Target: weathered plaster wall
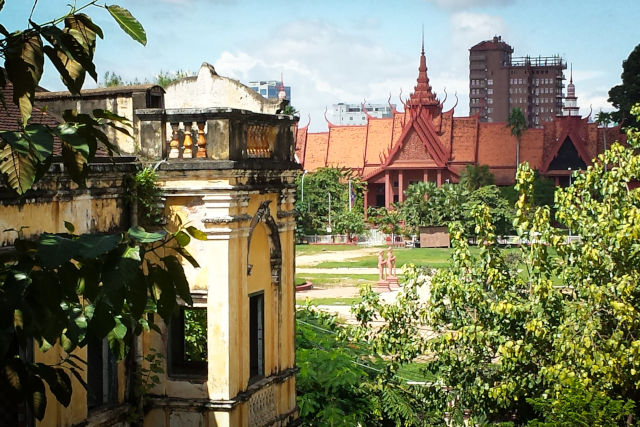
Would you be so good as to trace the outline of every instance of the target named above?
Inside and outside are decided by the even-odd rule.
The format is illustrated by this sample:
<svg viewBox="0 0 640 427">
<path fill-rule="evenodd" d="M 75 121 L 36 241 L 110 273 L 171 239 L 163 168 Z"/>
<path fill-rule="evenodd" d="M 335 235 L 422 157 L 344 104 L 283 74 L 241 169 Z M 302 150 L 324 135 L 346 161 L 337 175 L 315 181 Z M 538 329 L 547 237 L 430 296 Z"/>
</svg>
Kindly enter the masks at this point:
<svg viewBox="0 0 640 427">
<path fill-rule="evenodd" d="M 208 367 L 206 379 L 187 379 L 163 375 L 160 383 L 154 390 L 154 408 L 145 421 L 145 425 L 177 425 L 178 420 L 188 420 L 195 425 L 236 426 L 255 425 L 256 420 L 271 420 L 278 425 L 295 413 L 295 353 L 293 263 L 294 225 L 293 206 L 295 171 L 203 170 L 186 175 L 180 171 L 161 172 L 162 185 L 165 190 L 167 212 L 173 228 L 180 222 L 196 226 L 206 233 L 207 241 L 192 240 L 187 248 L 201 265 L 200 269 L 186 269 L 192 292 L 206 291 L 206 304 L 208 311 Z M 249 295 L 264 290 L 264 315 L 265 378 L 249 386 Z M 146 352 L 151 348 L 167 350 L 166 334 L 145 334 L 143 346 Z M 274 238 L 279 240 L 281 251 L 281 269 L 279 282 L 273 282 L 272 259 L 275 249 Z M 263 204 L 269 201 L 266 217 L 271 218 L 276 229 L 270 229 L 262 219 L 251 230 L 252 221 Z M 190 407 L 180 406 L 184 399 L 190 399 Z M 253 266 L 248 275 L 248 264 Z"/>
<path fill-rule="evenodd" d="M 188 77 L 172 83 L 166 88 L 165 101 L 165 108 L 169 109 L 188 108 L 226 108 L 241 109 L 261 113 L 274 114 L 280 105 L 280 100 L 268 100 L 238 81 L 218 75 L 210 64 L 203 63 L 196 77 Z"/>
</svg>

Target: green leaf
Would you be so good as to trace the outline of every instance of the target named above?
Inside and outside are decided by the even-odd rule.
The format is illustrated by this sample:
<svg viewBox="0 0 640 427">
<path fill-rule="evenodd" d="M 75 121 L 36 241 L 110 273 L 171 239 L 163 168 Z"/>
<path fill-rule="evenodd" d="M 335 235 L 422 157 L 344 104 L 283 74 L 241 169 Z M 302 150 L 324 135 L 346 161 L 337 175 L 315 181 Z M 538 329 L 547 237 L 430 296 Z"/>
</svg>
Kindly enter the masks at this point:
<svg viewBox="0 0 640 427">
<path fill-rule="evenodd" d="M 126 125 L 130 125 L 130 121 L 126 117 L 118 115 L 108 110 L 100 109 L 93 109 L 93 117 L 101 119 L 106 119 L 122 123 Z"/>
<path fill-rule="evenodd" d="M 145 231 L 142 227 L 138 226 L 136 227 L 131 227 L 128 231 L 129 236 L 133 239 L 141 243 L 151 243 L 159 241 L 164 239 L 167 233 L 164 231 L 150 233 Z"/>
<path fill-rule="evenodd" d="M 72 390 L 71 380 L 64 370 L 59 368 L 55 368 L 41 363 L 36 363 L 36 371 L 40 376 L 48 385 L 51 391 L 59 402 L 65 407 L 69 405 L 71 400 Z"/>
<path fill-rule="evenodd" d="M 162 258 L 175 287 L 176 293 L 183 301 L 189 305 L 192 305 L 193 303 L 188 282 L 184 274 L 183 266 L 182 265 L 175 256 L 171 255 L 166 257 Z"/>
<path fill-rule="evenodd" d="M 98 80 L 93 59 L 96 43 L 96 35 L 95 26 L 91 21 L 89 17 L 83 14 L 77 14 L 65 17 L 65 27 L 64 32 L 69 34 L 77 41 L 81 48 L 74 51 L 74 59 L 78 61 L 86 71 L 96 81 Z"/>
<path fill-rule="evenodd" d="M 116 324 L 114 328 L 113 328 L 111 332 L 114 338 L 121 340 L 125 338 L 127 331 L 127 327 L 123 324 L 122 323 L 119 318 L 115 318 L 115 322 Z"/>
<path fill-rule="evenodd" d="M 6 39 L 6 45 L 3 51 L 5 58 L 5 66 L 9 79 L 13 84 L 13 101 L 20 108 L 22 124 L 26 125 L 30 119 L 33 106 L 35 92 L 42 75 L 44 63 L 43 45 L 39 34 L 35 33 L 15 33 Z"/>
<path fill-rule="evenodd" d="M 4 373 L 7 380 L 10 386 L 17 392 L 22 393 L 24 390 L 24 380 L 25 374 L 24 367 L 23 363 L 19 360 L 15 359 L 11 359 L 7 361 L 4 367 Z"/>
<path fill-rule="evenodd" d="M 29 140 L 31 149 L 38 161 L 43 162 L 50 158 L 52 156 L 53 148 L 53 137 L 49 128 L 46 126 L 39 124 L 30 124 L 25 127 L 25 132 Z"/>
<path fill-rule="evenodd" d="M 30 153 L 25 154 L 20 150 L 10 144 L 3 138 L 5 142 L 4 146 L 0 151 L 0 172 L 4 174 L 10 187 L 19 194 L 21 195 L 31 188 L 35 180 L 36 172 L 36 159 Z"/>
<path fill-rule="evenodd" d="M 125 32 L 136 41 L 146 46 L 147 40 L 145 31 L 142 26 L 128 10 L 116 5 L 107 5 L 106 7 L 109 12 L 116 21 Z"/>
<path fill-rule="evenodd" d="M 202 231 L 193 226 L 188 226 L 186 229 L 189 234 L 194 238 L 198 240 L 205 241 L 207 240 L 207 235 Z"/>
<path fill-rule="evenodd" d="M 66 221 L 64 221 L 64 225 L 67 230 L 72 234 L 74 233 L 75 229 L 74 225 L 70 222 Z"/>
<path fill-rule="evenodd" d="M 46 408 L 47 400 L 43 381 L 39 378 L 32 376 L 33 384 L 31 384 L 33 390 L 30 403 L 32 408 L 34 412 L 34 416 L 39 420 L 43 420 Z"/>
<path fill-rule="evenodd" d="M 182 231 L 178 231 L 174 236 L 176 240 L 181 247 L 185 247 L 189 244 L 191 239 L 190 239 L 189 235 Z"/>
<path fill-rule="evenodd" d="M 51 268 L 59 266 L 72 259 L 93 259 L 113 250 L 121 242 L 121 235 L 117 234 L 106 235 L 88 234 L 82 235 L 75 239 L 71 239 L 58 235 L 43 233 L 38 240 L 38 258 L 42 266 Z"/>
<path fill-rule="evenodd" d="M 174 249 L 183 257 L 189 261 L 191 265 L 195 268 L 200 268 L 199 264 L 195 258 L 188 252 L 186 248 L 180 246 Z"/>
</svg>

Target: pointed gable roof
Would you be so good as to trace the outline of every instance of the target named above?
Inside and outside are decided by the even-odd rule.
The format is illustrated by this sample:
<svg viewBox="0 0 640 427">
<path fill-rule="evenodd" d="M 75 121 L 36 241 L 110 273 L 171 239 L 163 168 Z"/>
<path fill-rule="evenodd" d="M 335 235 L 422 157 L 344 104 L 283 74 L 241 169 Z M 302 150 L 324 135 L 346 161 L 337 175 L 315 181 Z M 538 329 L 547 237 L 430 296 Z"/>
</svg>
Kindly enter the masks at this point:
<svg viewBox="0 0 640 427">
<path fill-rule="evenodd" d="M 566 141 L 570 141 L 574 148 L 579 158 L 584 164 L 588 166 L 592 164 L 592 160 L 587 147 L 587 134 L 582 135 L 586 129 L 586 120 L 576 116 L 564 116 L 557 119 L 559 123 L 559 133 L 557 133 L 555 142 L 547 152 L 541 166 L 541 172 L 546 173 Z"/>
</svg>

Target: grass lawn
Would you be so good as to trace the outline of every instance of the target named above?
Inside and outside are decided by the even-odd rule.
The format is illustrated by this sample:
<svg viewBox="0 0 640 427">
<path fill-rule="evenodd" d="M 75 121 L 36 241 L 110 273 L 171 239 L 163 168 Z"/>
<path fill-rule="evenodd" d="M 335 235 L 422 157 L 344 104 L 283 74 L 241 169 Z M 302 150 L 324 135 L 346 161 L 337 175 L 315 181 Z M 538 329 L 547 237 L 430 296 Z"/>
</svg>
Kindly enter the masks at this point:
<svg viewBox="0 0 640 427">
<path fill-rule="evenodd" d="M 358 286 L 364 283 L 370 283 L 378 281 L 378 274 L 351 274 L 347 275 L 343 274 L 330 274 L 300 273 L 296 275 L 296 283 L 307 281 L 311 281 L 315 285 L 326 287 L 347 286 Z"/>
<path fill-rule="evenodd" d="M 448 248 L 398 248 L 393 251 L 396 258 L 396 265 L 401 266 L 408 263 L 435 268 L 449 267 L 452 249 Z M 377 255 L 371 255 L 351 260 L 322 262 L 314 267 L 318 268 L 359 267 L 377 267 Z M 471 247 L 471 253 L 476 254 L 480 251 L 477 247 Z M 515 247 L 502 250 L 509 252 L 518 251 Z"/>
<path fill-rule="evenodd" d="M 360 297 L 344 298 L 332 298 L 328 297 L 326 298 L 308 298 L 310 304 L 315 306 L 320 305 L 343 306 L 352 306 L 362 301 Z M 307 301 L 307 298 L 296 298 L 296 304 L 301 305 L 305 305 Z"/>
</svg>

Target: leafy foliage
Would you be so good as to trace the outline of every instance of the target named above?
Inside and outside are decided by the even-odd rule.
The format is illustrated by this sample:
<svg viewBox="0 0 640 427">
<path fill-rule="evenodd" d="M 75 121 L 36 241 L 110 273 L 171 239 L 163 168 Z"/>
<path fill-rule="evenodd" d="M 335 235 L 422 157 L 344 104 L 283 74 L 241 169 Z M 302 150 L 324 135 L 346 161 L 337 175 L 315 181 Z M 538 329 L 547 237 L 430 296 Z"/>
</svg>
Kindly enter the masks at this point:
<svg viewBox="0 0 640 427">
<path fill-rule="evenodd" d="M 337 232 L 352 235 L 360 232 L 364 229 L 363 204 L 364 183 L 349 169 L 329 168 L 321 168 L 314 172 L 301 175 L 297 178 L 296 218 L 298 234 L 326 234 L 326 228 L 329 226 Z M 329 195 L 331 195 L 331 225 L 329 221 Z M 349 201 L 351 197 L 351 212 L 349 212 Z M 349 192 L 349 180 L 351 184 L 351 196 Z"/>
<path fill-rule="evenodd" d="M 165 322 L 169 321 L 177 307 L 177 297 L 191 305 L 190 291 L 177 256 L 187 254 L 179 238 L 182 229 L 170 234 L 166 232 L 147 233 L 143 228 L 133 228 L 121 235 L 73 234 L 73 225 L 67 224 L 70 234 L 42 234 L 36 242 L 17 239 L 15 243 L 16 252 L 4 254 L 0 260 L 0 370 L 0 386 L 17 401 L 28 400 L 36 414 L 43 414 L 46 401 L 38 400 L 37 404 L 28 396 L 37 396 L 45 381 L 62 404 L 66 406 L 70 402 L 71 388 L 66 370 L 39 363 L 31 363 L 20 357 L 19 348 L 25 348 L 33 340 L 43 352 L 58 343 L 68 356 L 58 364 L 79 378 L 74 350 L 79 347 L 84 347 L 90 338 L 108 339 L 111 351 L 119 360 L 125 357 L 132 338 L 146 330 L 155 329 L 153 314 L 157 312 Z"/>
<path fill-rule="evenodd" d="M 297 377 L 297 390 L 301 421 L 304 425 L 317 426 L 390 425 L 401 426 L 438 425 L 426 421 L 417 409 L 421 407 L 421 394 L 411 387 L 399 381 L 381 358 L 373 355 L 368 344 L 358 341 L 351 333 L 351 329 L 339 323 L 335 316 L 306 307 L 297 312 L 296 353 L 297 364 L 300 370 Z"/>
<path fill-rule="evenodd" d="M 640 45 L 639 43 L 622 63 L 623 71 L 621 75 L 622 83 L 611 88 L 609 92 L 609 96 L 608 100 L 618 111 L 611 112 L 611 119 L 617 123 L 621 123 L 633 127 L 637 127 L 640 123 L 637 118 L 631 112 L 632 107 L 640 101 Z"/>
<path fill-rule="evenodd" d="M 286 105 L 282 111 L 282 114 L 291 115 L 297 115 L 299 112 L 295 107 L 289 104 L 287 105 Z"/>
<path fill-rule="evenodd" d="M 526 129 L 527 123 L 525 116 L 520 108 L 515 108 L 511 110 L 508 120 L 507 125 L 510 129 L 512 135 L 516 137 L 516 165 L 520 165 L 520 147 L 521 139 L 522 135 Z"/>
<path fill-rule="evenodd" d="M 207 360 L 207 311 L 204 309 L 185 309 L 184 316 L 185 361 L 191 361 L 202 362 Z"/>
<path fill-rule="evenodd" d="M 394 209 L 387 209 L 383 207 L 378 208 L 370 207 L 368 213 L 368 221 L 378 228 L 382 232 L 393 236 L 407 233 L 402 222 L 402 217 L 399 211 Z"/>
<path fill-rule="evenodd" d="M 402 365 L 420 354 L 428 355 L 425 366 L 447 390 L 431 389 L 425 412 L 436 413 L 451 405 L 452 419 L 461 419 L 464 410 L 471 410 L 472 422 L 527 422 L 539 416 L 549 425 L 632 425 L 637 421 L 640 384 L 640 344 L 637 333 L 640 323 L 640 272 L 637 261 L 640 231 L 640 190 L 629 185 L 640 177 L 640 157 L 632 149 L 640 145 L 640 132 L 632 129 L 627 132 L 629 148 L 615 144 L 582 174 L 574 174 L 573 185 L 555 193 L 556 219 L 573 230 L 580 240 L 568 242 L 562 231 L 552 226 L 549 206 L 535 207 L 532 199 L 534 172 L 525 164 L 520 165 L 517 177 L 519 195 L 514 223 L 521 238 L 531 243 L 520 248 L 525 270 L 518 272 L 498 248 L 496 228 L 489 207 L 480 203 L 472 208 L 480 249 L 477 256 L 472 255 L 461 223 L 450 224 L 454 249 L 451 268 L 440 270 L 432 277 L 415 268 L 408 268 L 406 290 L 394 305 L 381 304 L 376 293 L 366 292 L 356 312 L 362 328 L 362 333 L 378 354 Z M 372 328 L 370 323 L 375 319 L 389 322 L 389 327 Z M 427 329 L 431 334 L 416 334 L 417 329 Z M 421 291 L 428 296 L 427 300 L 418 298 Z"/>
<path fill-rule="evenodd" d="M 24 194 L 48 169 L 53 153 L 53 141 L 55 136 L 61 141 L 63 162 L 73 179 L 82 184 L 88 171 L 87 165 L 95 155 L 98 143 L 102 143 L 110 153 L 118 150 L 108 139 L 100 127 L 106 125 L 127 133 L 129 132 L 119 124 L 129 125 L 124 118 L 103 110 L 94 110 L 92 115 L 66 111 L 63 116 L 65 122 L 55 127 L 30 124 L 35 94 L 44 70 L 45 55 L 60 74 L 63 82 L 72 94 L 79 94 L 87 73 L 97 82 L 97 74 L 93 61 L 97 38 L 103 38 L 102 30 L 85 14 L 80 12 L 91 6 L 97 7 L 97 0 L 93 0 L 80 7 L 72 6 L 69 12 L 59 18 L 43 24 L 37 24 L 30 20 L 28 29 L 11 33 L 0 25 L 0 54 L 3 58 L 8 80 L 13 86 L 13 102 L 20 108 L 19 131 L 12 132 L 0 130 L 0 170 L 11 188 L 19 194 Z M 143 28 L 126 9 L 114 5 L 105 7 L 132 38 L 144 44 L 146 40 Z M 7 83 L 3 74 L 0 80 L 0 87 L 4 88 Z"/>
<path fill-rule="evenodd" d="M 475 224 L 471 214 L 473 206 L 483 203 L 489 206 L 492 214 L 498 220 L 500 236 L 511 230 L 512 211 L 496 186 L 492 185 L 483 186 L 473 191 L 466 190 L 464 186 L 459 184 L 445 184 L 440 187 L 431 182 L 420 182 L 407 187 L 405 200 L 399 207 L 398 211 L 409 232 L 413 234 L 417 233 L 419 227 L 443 226 L 455 221 L 463 222 L 465 229 L 465 235 L 469 237 L 475 236 Z"/>
<path fill-rule="evenodd" d="M 161 189 L 158 184 L 158 178 L 156 172 L 150 167 L 145 167 L 134 176 L 130 185 L 132 190 L 128 194 L 129 201 L 136 204 L 137 208 L 138 222 L 144 226 L 161 224 L 164 220 L 162 198 L 163 194 Z"/>
<path fill-rule="evenodd" d="M 470 164 L 465 167 L 461 173 L 459 183 L 468 191 L 473 191 L 485 186 L 494 184 L 494 176 L 490 171 L 488 165 L 472 165 Z"/>
</svg>

